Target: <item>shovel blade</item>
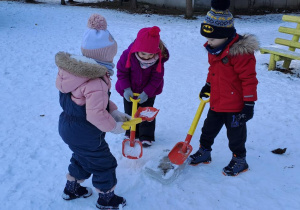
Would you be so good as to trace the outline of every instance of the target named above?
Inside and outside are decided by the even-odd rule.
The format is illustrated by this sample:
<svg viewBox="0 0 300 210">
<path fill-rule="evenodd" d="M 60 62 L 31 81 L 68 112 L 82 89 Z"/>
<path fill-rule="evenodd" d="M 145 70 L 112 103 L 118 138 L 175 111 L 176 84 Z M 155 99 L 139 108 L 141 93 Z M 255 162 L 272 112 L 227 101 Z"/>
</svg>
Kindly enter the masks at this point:
<svg viewBox="0 0 300 210">
<path fill-rule="evenodd" d="M 153 107 L 139 107 L 136 112 L 134 116 L 134 118 L 142 118 L 143 121 L 147 121 L 150 122 L 154 120 L 157 115 L 159 111 L 159 110 Z"/>
<path fill-rule="evenodd" d="M 138 159 L 142 157 L 143 153 L 143 148 L 141 142 L 139 140 L 135 140 L 133 141 L 129 139 L 124 139 L 122 143 L 122 153 L 124 157 L 131 159 Z"/>
<path fill-rule="evenodd" d="M 169 158 L 171 162 L 177 165 L 179 165 L 183 164 L 185 160 L 190 156 L 188 155 L 192 152 L 192 148 L 193 149 L 191 145 L 185 142 L 178 142 L 170 152 L 168 155 Z"/>
</svg>

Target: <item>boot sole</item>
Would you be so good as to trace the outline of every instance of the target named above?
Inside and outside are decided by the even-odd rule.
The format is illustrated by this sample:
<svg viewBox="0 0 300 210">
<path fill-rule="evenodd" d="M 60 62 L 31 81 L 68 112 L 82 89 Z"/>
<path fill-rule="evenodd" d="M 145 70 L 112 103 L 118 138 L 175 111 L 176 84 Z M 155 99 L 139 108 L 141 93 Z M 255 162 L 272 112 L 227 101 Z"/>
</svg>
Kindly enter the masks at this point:
<svg viewBox="0 0 300 210">
<path fill-rule="evenodd" d="M 93 194 L 87 195 L 85 197 L 85 195 L 77 197 L 71 198 L 67 198 L 63 196 L 67 196 L 69 195 L 63 194 L 62 197 L 64 200 L 68 201 L 80 198 L 87 198 L 91 196 Z"/>
<path fill-rule="evenodd" d="M 195 164 L 191 164 L 191 163 L 188 165 L 195 166 L 196 166 L 200 164 L 210 164 L 211 162 L 212 161 L 208 161 L 206 162 L 202 162 Z"/>
<path fill-rule="evenodd" d="M 224 176 L 237 176 L 241 173 L 245 172 L 249 170 L 249 168 L 248 168 L 246 169 L 245 169 L 242 171 L 234 175 L 226 174 L 224 171 L 222 172 Z"/>
<path fill-rule="evenodd" d="M 105 210 L 119 210 L 119 206 L 122 205 L 122 209 L 125 205 L 126 207 L 126 200 L 124 203 L 120 204 L 118 204 L 120 205 L 116 207 L 112 206 L 105 206 L 99 205 L 97 202 L 96 206 L 98 209 Z"/>
<path fill-rule="evenodd" d="M 70 198 L 71 197 L 67 198 L 67 196 L 70 196 L 64 193 L 62 194 L 62 198 L 67 201 L 72 200 L 79 198 L 82 198 L 80 197 L 85 198 L 91 197 L 90 196 L 94 193 L 90 192 L 92 193 L 88 194 L 76 197 Z"/>
</svg>

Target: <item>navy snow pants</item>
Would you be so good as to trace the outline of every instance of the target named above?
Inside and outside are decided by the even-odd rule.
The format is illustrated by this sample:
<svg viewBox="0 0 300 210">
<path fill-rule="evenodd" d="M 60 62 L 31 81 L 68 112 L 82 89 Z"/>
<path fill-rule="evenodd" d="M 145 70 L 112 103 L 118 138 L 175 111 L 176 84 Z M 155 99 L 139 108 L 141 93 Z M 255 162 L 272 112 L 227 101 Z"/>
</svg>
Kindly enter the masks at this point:
<svg viewBox="0 0 300 210">
<path fill-rule="evenodd" d="M 59 119 L 59 134 L 72 151 L 73 152 L 68 169 L 71 176 L 73 176 L 76 180 L 87 179 L 93 174 L 92 181 L 94 187 L 104 192 L 109 190 L 116 185 L 117 181 L 115 172 L 117 165 L 116 159 L 111 153 L 107 143 L 105 140 L 105 133 L 100 130 L 86 120 L 86 113 L 85 106 L 80 106 L 74 103 L 71 98 L 71 94 L 60 93 L 60 103 L 63 109 Z"/>
</svg>

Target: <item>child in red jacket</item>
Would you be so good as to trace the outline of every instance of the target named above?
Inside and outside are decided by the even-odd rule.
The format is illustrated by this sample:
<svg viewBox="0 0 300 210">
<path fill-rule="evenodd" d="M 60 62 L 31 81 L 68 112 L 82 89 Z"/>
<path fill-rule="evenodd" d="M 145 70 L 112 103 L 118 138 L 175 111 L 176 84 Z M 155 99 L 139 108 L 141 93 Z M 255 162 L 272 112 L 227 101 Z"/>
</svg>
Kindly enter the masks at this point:
<svg viewBox="0 0 300 210">
<path fill-rule="evenodd" d="M 254 105 L 257 98 L 257 86 L 258 82 L 255 68 L 256 62 L 254 51 L 259 49 L 258 43 L 256 39 L 253 35 L 246 35 L 242 36 L 236 33 L 232 15 L 228 9 L 230 5 L 230 0 L 211 0 L 212 7 L 201 26 L 201 34 L 208 39 L 204 46 L 208 52 L 208 61 L 210 65 L 206 83 L 200 93 L 200 97 L 209 97 L 204 93 L 210 93 L 210 108 L 202 129 L 202 133 L 200 139 L 200 148 L 196 153 L 190 156 L 191 160 L 191 165 L 197 165 L 200 163 L 211 163 L 211 156 L 212 146 L 215 138 L 225 123 L 229 143 L 229 147 L 233 155 L 229 165 L 223 168 L 223 174 L 229 176 L 234 176 L 249 169 L 246 160 L 246 150 L 245 145 L 247 134 L 246 122 L 252 118 L 254 113 Z"/>
</svg>

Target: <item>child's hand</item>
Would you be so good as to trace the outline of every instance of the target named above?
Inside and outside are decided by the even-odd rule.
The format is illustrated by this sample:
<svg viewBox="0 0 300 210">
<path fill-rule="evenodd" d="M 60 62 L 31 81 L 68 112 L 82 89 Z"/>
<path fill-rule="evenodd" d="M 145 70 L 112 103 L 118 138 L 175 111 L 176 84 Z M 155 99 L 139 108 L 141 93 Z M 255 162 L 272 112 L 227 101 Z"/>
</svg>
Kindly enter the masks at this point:
<svg viewBox="0 0 300 210">
<path fill-rule="evenodd" d="M 203 86 L 199 94 L 199 96 L 200 98 L 205 97 L 205 98 L 210 97 L 204 93 L 210 93 L 211 89 L 210 84 L 208 83 L 206 83 L 205 86 Z"/>
<path fill-rule="evenodd" d="M 114 134 L 118 134 L 125 133 L 125 130 L 122 128 L 123 122 L 117 122 L 115 128 L 113 130 L 109 131 Z"/>
<path fill-rule="evenodd" d="M 243 102 L 245 103 L 243 110 L 239 113 L 237 117 L 238 117 L 238 122 L 239 120 L 240 124 L 244 124 L 245 123 L 249 120 L 253 118 L 254 112 L 254 107 L 255 103 L 251 101 L 247 102 Z"/>
<path fill-rule="evenodd" d="M 137 99 L 140 99 L 139 104 L 141 104 L 148 100 L 148 95 L 143 91 L 138 97 Z"/>
<path fill-rule="evenodd" d="M 122 122 L 129 121 L 131 118 L 132 117 L 127 114 L 122 112 L 121 112 L 117 110 L 114 110 L 111 114 L 113 118 L 114 118 L 116 122 Z"/>
<path fill-rule="evenodd" d="M 123 95 L 125 99 L 129 102 L 130 102 L 130 97 L 134 98 L 133 97 L 133 93 L 130 87 L 125 89 L 124 90 L 124 94 Z"/>
</svg>

